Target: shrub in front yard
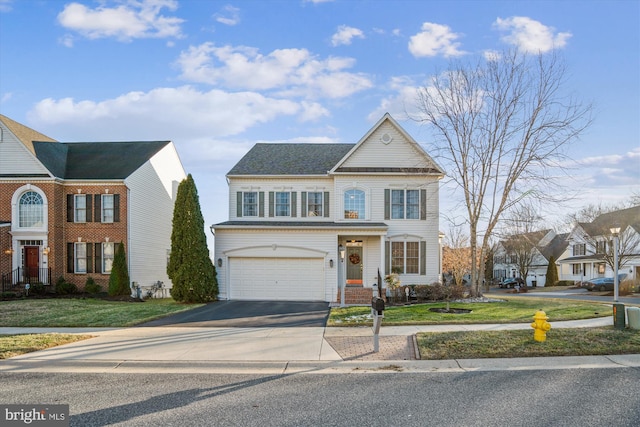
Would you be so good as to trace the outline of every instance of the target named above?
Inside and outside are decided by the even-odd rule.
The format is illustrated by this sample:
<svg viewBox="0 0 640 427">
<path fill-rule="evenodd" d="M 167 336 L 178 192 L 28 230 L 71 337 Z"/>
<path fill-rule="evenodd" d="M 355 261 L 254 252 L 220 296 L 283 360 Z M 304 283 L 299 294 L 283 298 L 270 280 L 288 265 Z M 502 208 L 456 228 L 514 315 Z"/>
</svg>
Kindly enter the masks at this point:
<svg viewBox="0 0 640 427">
<path fill-rule="evenodd" d="M 97 284 L 93 278 L 89 276 L 86 281 L 84 289 L 86 293 L 93 294 L 97 294 L 101 292 L 102 290 L 101 286 Z"/>
<path fill-rule="evenodd" d="M 574 286 L 575 284 L 576 283 L 572 280 L 560 280 L 553 286 Z"/>
<path fill-rule="evenodd" d="M 76 285 L 75 284 L 64 281 L 56 283 L 55 288 L 55 292 L 60 295 L 67 295 L 77 293 L 78 290 Z"/>
</svg>

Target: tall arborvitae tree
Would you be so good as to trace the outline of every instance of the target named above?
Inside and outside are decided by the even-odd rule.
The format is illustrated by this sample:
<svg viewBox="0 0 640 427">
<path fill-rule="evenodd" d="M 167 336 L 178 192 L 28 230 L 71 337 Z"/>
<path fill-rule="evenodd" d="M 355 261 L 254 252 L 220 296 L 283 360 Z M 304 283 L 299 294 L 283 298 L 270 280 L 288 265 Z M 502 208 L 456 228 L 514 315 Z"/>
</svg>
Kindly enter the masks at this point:
<svg viewBox="0 0 640 427">
<path fill-rule="evenodd" d="M 558 272 L 555 258 L 552 254 L 549 259 L 548 266 L 546 274 L 545 286 L 554 286 L 558 281 Z"/>
<path fill-rule="evenodd" d="M 117 246 L 110 275 L 108 292 L 110 296 L 123 295 L 128 295 L 131 293 L 128 270 L 125 252 L 123 243 L 121 242 L 115 246 Z"/>
<path fill-rule="evenodd" d="M 190 173 L 187 178 L 180 183 L 177 193 L 173 216 L 173 225 L 171 239 L 171 251 L 167 269 L 167 273 L 173 284 L 171 294 L 174 300 L 181 302 L 206 302 L 216 300 L 218 292 L 218 286 L 215 268 L 209 256 L 204 227 L 204 221 L 201 211 L 196 186 Z"/>
</svg>

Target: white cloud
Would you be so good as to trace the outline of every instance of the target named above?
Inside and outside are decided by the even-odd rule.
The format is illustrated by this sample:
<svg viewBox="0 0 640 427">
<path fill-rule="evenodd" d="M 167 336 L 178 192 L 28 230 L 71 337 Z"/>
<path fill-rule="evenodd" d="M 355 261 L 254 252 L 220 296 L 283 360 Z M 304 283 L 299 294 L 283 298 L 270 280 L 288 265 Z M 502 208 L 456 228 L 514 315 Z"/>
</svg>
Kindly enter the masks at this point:
<svg viewBox="0 0 640 427">
<path fill-rule="evenodd" d="M 371 87 L 372 83 L 366 75 L 359 73 L 351 73 L 344 70 L 353 67 L 355 60 L 348 58 L 333 57 L 323 60 L 313 56 L 307 49 L 278 49 L 264 56 L 255 48 L 240 46 L 216 46 L 212 43 L 208 42 L 198 46 L 191 46 L 187 51 L 183 51 L 176 62 L 181 70 L 181 78 L 188 81 L 216 85 L 223 85 L 229 88 L 247 90 L 276 90 L 279 96 L 291 96 L 341 98 Z"/>
<path fill-rule="evenodd" d="M 11 6 L 12 0 L 0 0 L 0 13 L 5 12 L 10 12 L 12 9 L 12 4 Z"/>
<path fill-rule="evenodd" d="M 240 21 L 240 9 L 230 5 L 226 5 L 221 12 L 215 14 L 214 17 L 217 22 L 221 23 L 226 25 L 233 26 L 237 25 Z"/>
<path fill-rule="evenodd" d="M 71 137 L 87 140 L 124 139 L 130 140 L 143 139 L 180 139 L 217 138 L 239 134 L 260 123 L 269 122 L 282 115 L 294 115 L 307 107 L 291 101 L 266 97 L 257 93 L 247 92 L 229 93 L 218 90 L 201 92 L 189 86 L 174 88 L 158 88 L 148 92 L 130 92 L 115 98 L 97 102 L 89 100 L 75 101 L 71 98 L 64 98 L 57 100 L 49 98 L 38 102 L 29 114 L 30 120 L 57 135 L 65 135 L 71 128 L 75 134 L 66 136 L 67 141 Z"/>
<path fill-rule="evenodd" d="M 182 19 L 174 17 L 167 17 L 160 14 L 162 8 L 166 8 L 171 11 L 177 9 L 177 0 L 127 0 L 123 4 L 113 7 L 99 6 L 93 9 L 79 3 L 68 3 L 58 15 L 58 22 L 65 28 L 75 31 L 85 37 L 92 39 L 112 37 L 122 41 L 129 41 L 136 38 L 152 38 L 181 37 L 181 29 Z"/>
<path fill-rule="evenodd" d="M 341 25 L 338 29 L 336 33 L 332 37 L 331 42 L 332 46 L 346 45 L 350 45 L 352 43 L 352 39 L 356 37 L 359 38 L 364 39 L 364 33 L 360 29 L 343 25 Z"/>
<path fill-rule="evenodd" d="M 461 35 L 453 32 L 449 26 L 426 22 L 421 27 L 422 31 L 410 37 L 408 48 L 412 55 L 416 57 L 431 57 L 441 55 L 446 57 L 459 56 L 466 53 L 463 51 L 459 50 L 460 43 L 456 41 Z"/>
<path fill-rule="evenodd" d="M 418 92 L 421 88 L 416 84 L 412 78 L 403 76 L 392 77 L 387 85 L 394 93 L 382 99 L 378 107 L 367 116 L 369 121 L 376 121 L 385 113 L 389 113 L 394 117 L 399 118 L 404 118 L 408 116 L 414 118 L 419 117 L 420 113 L 418 109 Z"/>
<path fill-rule="evenodd" d="M 543 53 L 551 50 L 555 48 L 563 48 L 572 34 L 568 32 L 555 32 L 555 29 L 544 25 L 538 21 L 525 17 L 514 16 L 505 19 L 497 18 L 493 26 L 501 32 L 506 32 L 507 34 L 501 37 L 501 40 L 509 44 L 513 45 L 526 52 L 535 53 Z"/>
</svg>

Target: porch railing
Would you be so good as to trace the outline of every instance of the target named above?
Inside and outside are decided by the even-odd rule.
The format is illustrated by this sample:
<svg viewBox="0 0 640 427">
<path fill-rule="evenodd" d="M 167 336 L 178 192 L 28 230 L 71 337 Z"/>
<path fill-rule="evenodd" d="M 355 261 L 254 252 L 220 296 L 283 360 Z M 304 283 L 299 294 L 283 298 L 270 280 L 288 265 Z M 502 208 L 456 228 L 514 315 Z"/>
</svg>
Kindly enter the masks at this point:
<svg viewBox="0 0 640 427">
<path fill-rule="evenodd" d="M 51 285 L 51 268 L 36 268 L 38 269 L 30 268 L 26 269 L 22 268 L 18 268 L 9 273 L 3 274 L 0 279 L 3 293 L 9 291 L 22 287 L 27 283 L 31 285 L 38 283 L 41 283 L 45 285 Z"/>
</svg>

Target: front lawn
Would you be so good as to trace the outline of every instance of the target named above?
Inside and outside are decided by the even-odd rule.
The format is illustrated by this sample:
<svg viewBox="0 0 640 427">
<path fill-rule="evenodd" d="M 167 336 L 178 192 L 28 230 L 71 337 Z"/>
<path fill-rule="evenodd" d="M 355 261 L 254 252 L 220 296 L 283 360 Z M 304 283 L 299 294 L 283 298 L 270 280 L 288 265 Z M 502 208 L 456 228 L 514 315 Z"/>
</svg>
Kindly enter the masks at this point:
<svg viewBox="0 0 640 427">
<path fill-rule="evenodd" d="M 204 304 L 188 304 L 178 303 L 171 299 L 150 299 L 143 302 L 129 302 L 111 301 L 96 299 L 70 299 L 54 298 L 52 299 L 31 299 L 7 301 L 0 302 L 0 327 L 127 327 L 153 320 L 168 315 L 202 306 Z"/>
<path fill-rule="evenodd" d="M 30 334 L 8 335 L 0 335 L 0 359 L 5 359 L 19 355 L 73 342 L 90 338 L 90 335 L 61 334 L 55 333 L 50 334 Z"/>
<path fill-rule="evenodd" d="M 383 326 L 442 324 L 504 323 L 530 323 L 536 310 L 543 309 L 549 318 L 549 322 L 557 321 L 585 319 L 599 317 L 612 316 L 612 308 L 608 304 L 543 298 L 531 298 L 505 298 L 504 302 L 458 303 L 451 303 L 449 308 L 458 308 L 471 309 L 472 313 L 462 314 L 454 314 L 431 312 L 430 308 L 446 308 L 446 303 L 419 304 L 400 306 L 390 306 L 384 312 Z M 354 306 L 342 308 L 332 308 L 328 322 L 328 326 L 360 326 L 372 324 L 371 310 L 370 306 Z"/>
</svg>

